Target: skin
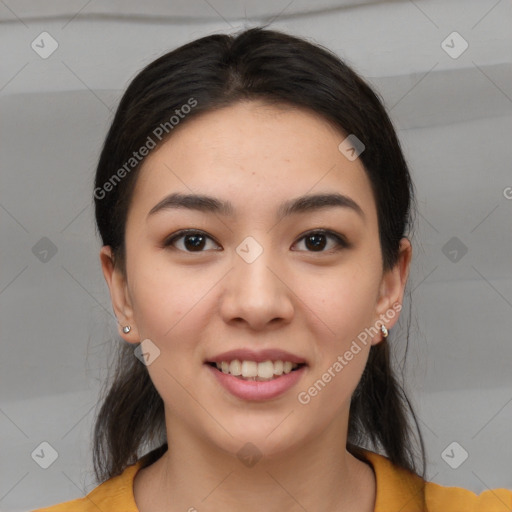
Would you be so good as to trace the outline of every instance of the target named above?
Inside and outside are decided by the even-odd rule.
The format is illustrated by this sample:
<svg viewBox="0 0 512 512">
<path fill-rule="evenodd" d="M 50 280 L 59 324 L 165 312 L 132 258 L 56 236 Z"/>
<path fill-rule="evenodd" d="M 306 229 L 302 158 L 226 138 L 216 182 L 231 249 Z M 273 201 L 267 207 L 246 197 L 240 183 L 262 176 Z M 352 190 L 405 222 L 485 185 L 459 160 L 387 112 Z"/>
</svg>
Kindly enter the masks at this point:
<svg viewBox="0 0 512 512">
<path fill-rule="evenodd" d="M 305 110 L 247 101 L 193 118 L 179 126 L 164 144 L 149 154 L 143 162 L 128 215 L 126 230 L 126 276 L 113 264 L 110 246 L 101 248 L 100 259 L 123 340 L 135 344 L 149 337 L 161 353 L 148 367 L 149 374 L 165 405 L 168 450 L 158 461 L 136 474 L 133 493 L 140 512 L 191 510 L 238 512 L 283 511 L 374 511 L 376 479 L 370 466 L 349 455 L 346 445 L 350 399 L 361 377 L 371 346 L 383 340 L 379 331 L 361 350 L 306 406 L 298 402 L 296 394 L 309 388 L 350 346 L 353 340 L 402 300 L 413 248 L 405 237 L 401 240 L 399 261 L 391 271 L 383 272 L 375 201 L 368 178 L 360 160 L 349 161 L 337 148 L 346 135 L 321 117 Z M 305 358 L 309 364 L 301 381 L 283 395 L 264 402 L 244 401 L 229 394 L 216 381 L 202 361 L 221 352 L 240 347 L 255 348 L 281 348 Z M 232 201 L 236 214 L 232 219 L 215 213 L 180 209 L 162 211 L 147 219 L 149 210 L 170 192 L 201 193 Z M 276 221 L 276 210 L 282 202 L 304 194 L 339 192 L 352 198 L 364 210 L 364 219 L 350 208 L 330 207 Z M 325 238 L 325 248 L 317 251 L 303 239 L 305 232 L 322 228 L 344 235 L 352 246 L 336 250 L 335 240 Z M 197 228 L 211 237 L 197 253 L 184 237 L 165 249 L 162 242 L 178 229 Z M 236 253 L 236 247 L 249 235 L 263 247 L 263 253 L 250 265 Z M 254 444 L 263 456 L 253 467 L 246 467 L 235 455 L 248 441 Z M 385 324 L 390 330 L 398 319 L 398 313 Z M 120 329 L 127 324 L 133 328 L 127 335 Z"/>
</svg>

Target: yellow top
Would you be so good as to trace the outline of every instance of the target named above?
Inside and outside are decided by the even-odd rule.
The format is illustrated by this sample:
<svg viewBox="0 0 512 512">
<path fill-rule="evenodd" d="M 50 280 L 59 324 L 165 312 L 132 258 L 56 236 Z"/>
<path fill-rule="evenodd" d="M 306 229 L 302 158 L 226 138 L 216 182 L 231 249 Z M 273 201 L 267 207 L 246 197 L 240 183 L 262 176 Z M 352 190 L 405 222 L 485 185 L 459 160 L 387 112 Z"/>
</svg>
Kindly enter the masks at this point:
<svg viewBox="0 0 512 512">
<path fill-rule="evenodd" d="M 375 512 L 512 512 L 512 491 L 503 488 L 484 491 L 478 495 L 464 488 L 442 486 L 432 482 L 426 482 L 418 476 L 398 466 L 394 466 L 387 457 L 367 450 L 361 449 L 363 455 L 372 466 L 376 477 L 376 495 Z M 84 497 L 45 508 L 35 510 L 31 512 L 139 512 L 134 499 L 133 484 L 135 474 L 144 466 L 145 455 L 134 464 L 127 467 L 121 474 L 102 483 Z"/>
</svg>

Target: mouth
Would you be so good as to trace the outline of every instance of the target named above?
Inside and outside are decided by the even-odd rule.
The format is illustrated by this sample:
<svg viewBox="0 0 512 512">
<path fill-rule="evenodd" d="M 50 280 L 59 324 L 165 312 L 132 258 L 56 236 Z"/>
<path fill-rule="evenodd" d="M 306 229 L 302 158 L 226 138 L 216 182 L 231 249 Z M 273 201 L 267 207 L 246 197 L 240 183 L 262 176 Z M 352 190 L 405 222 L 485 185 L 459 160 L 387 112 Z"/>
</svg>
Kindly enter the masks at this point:
<svg viewBox="0 0 512 512">
<path fill-rule="evenodd" d="M 204 365 L 213 378 L 213 382 L 217 383 L 233 396 L 244 401 L 256 401 L 260 402 L 269 400 L 278 399 L 298 384 L 307 371 L 308 364 L 301 360 L 295 362 L 269 359 L 265 361 L 260 353 L 260 361 L 235 359 L 231 360 L 224 355 L 220 358 L 216 357 L 221 361 L 205 361 Z"/>
<path fill-rule="evenodd" d="M 234 361 L 223 361 L 219 362 L 209 361 L 205 363 L 221 373 L 235 377 L 240 380 L 262 382 L 274 380 L 290 373 L 295 372 L 308 365 L 305 363 L 296 363 L 289 361 L 283 361 L 279 360 L 275 361 L 269 360 L 261 362 L 233 360 Z"/>
</svg>

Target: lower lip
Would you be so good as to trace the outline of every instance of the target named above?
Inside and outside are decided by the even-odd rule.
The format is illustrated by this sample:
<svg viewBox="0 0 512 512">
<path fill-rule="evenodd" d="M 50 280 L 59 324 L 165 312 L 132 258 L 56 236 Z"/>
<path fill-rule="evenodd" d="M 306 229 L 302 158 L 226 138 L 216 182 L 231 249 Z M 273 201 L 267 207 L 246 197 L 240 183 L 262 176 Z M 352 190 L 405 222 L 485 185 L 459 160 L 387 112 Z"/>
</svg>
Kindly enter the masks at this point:
<svg viewBox="0 0 512 512">
<path fill-rule="evenodd" d="M 221 385 L 233 395 L 241 399 L 261 401 L 271 399 L 279 396 L 287 391 L 296 384 L 305 372 L 305 365 L 287 374 L 285 374 L 268 381 L 253 381 L 240 379 L 232 375 L 224 373 L 211 365 L 207 364 L 206 365 Z"/>
</svg>

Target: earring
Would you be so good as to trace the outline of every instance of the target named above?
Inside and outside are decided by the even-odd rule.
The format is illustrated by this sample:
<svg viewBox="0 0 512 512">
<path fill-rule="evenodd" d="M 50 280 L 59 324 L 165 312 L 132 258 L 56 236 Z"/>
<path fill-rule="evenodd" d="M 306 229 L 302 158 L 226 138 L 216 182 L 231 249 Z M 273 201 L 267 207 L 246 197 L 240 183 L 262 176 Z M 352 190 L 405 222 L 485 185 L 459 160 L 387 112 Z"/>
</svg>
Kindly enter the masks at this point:
<svg viewBox="0 0 512 512">
<path fill-rule="evenodd" d="M 131 331 L 131 327 L 128 325 L 123 327 L 123 332 L 126 334 L 130 332 Z"/>
<path fill-rule="evenodd" d="M 387 337 L 389 333 L 388 329 L 383 325 L 381 327 L 381 331 L 384 338 L 388 338 Z"/>
</svg>

